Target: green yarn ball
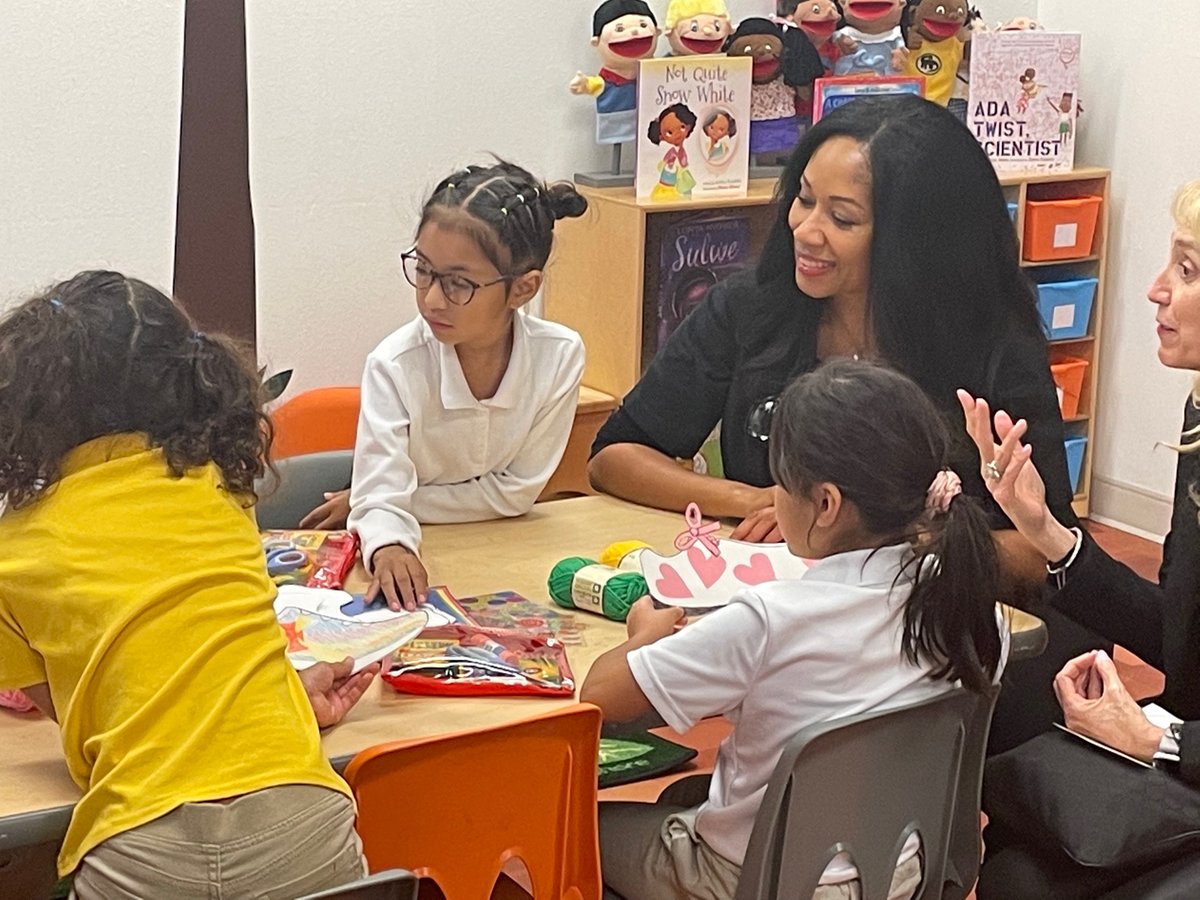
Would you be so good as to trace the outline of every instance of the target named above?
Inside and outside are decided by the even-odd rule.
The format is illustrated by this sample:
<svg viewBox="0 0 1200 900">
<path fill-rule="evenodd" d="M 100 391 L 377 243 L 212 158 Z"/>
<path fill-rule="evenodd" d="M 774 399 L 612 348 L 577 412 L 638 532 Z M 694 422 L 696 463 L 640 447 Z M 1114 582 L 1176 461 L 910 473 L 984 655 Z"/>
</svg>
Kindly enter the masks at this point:
<svg viewBox="0 0 1200 900">
<path fill-rule="evenodd" d="M 553 567 L 547 582 L 550 597 L 558 605 L 565 608 L 580 608 L 586 611 L 599 612 L 607 618 L 617 621 L 624 622 L 632 605 L 641 597 L 648 594 L 648 587 L 644 578 L 638 573 L 620 570 L 607 566 L 603 567 L 609 576 L 605 582 L 601 596 L 601 606 L 599 610 L 590 604 L 580 607 L 576 606 L 572 593 L 572 587 L 578 572 L 588 566 L 599 566 L 596 561 L 581 557 L 572 557 L 562 560 Z"/>
</svg>

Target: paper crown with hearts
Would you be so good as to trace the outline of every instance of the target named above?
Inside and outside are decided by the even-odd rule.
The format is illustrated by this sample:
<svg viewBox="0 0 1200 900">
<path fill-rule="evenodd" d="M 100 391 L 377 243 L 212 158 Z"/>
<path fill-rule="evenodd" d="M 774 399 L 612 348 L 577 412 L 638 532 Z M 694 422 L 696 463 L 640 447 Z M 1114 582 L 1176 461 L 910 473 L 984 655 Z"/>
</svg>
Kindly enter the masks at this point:
<svg viewBox="0 0 1200 900">
<path fill-rule="evenodd" d="M 799 578 L 810 566 L 806 561 L 791 554 L 785 544 L 758 544 L 716 537 L 717 523 L 704 524 L 697 504 L 689 504 L 684 517 L 688 527 L 676 538 L 675 546 L 680 552 L 671 556 L 663 556 L 648 548 L 640 553 L 639 564 L 653 598 L 663 604 L 695 609 L 705 609 L 725 605 L 740 590 L 770 581 Z"/>
</svg>

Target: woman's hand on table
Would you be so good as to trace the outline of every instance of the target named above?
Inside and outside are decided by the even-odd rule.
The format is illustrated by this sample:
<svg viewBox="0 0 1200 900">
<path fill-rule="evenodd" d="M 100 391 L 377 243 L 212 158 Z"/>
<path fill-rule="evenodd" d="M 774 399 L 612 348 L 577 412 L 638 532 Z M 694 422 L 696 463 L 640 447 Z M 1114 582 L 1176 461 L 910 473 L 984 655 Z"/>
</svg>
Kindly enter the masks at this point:
<svg viewBox="0 0 1200 900">
<path fill-rule="evenodd" d="M 784 540 L 778 528 L 775 506 L 775 487 L 761 488 L 743 484 L 733 486 L 739 490 L 740 505 L 744 511 L 742 521 L 732 530 L 731 539 L 755 543 L 776 543 Z"/>
<path fill-rule="evenodd" d="M 324 728 L 337 724 L 358 701 L 381 669 L 382 663 L 377 662 L 366 667 L 357 673 L 351 675 L 354 659 L 347 657 L 337 663 L 319 662 L 299 672 L 299 676 L 314 712 L 319 727 Z"/>
<path fill-rule="evenodd" d="M 1075 543 L 1075 535 L 1055 519 L 1046 502 L 1045 485 L 1031 458 L 1033 448 L 1020 442 L 1028 429 L 1028 424 L 1024 419 L 1014 422 L 1006 412 L 1000 409 L 992 418 L 987 401 L 960 389 L 957 394 L 964 413 L 965 428 L 978 450 L 984 483 L 994 499 L 1018 530 L 1049 560 L 1058 560 L 1070 552 Z M 1001 441 L 998 446 L 993 438 L 992 424 Z"/>
<path fill-rule="evenodd" d="M 428 575 L 417 554 L 399 544 L 382 547 L 375 551 L 371 560 L 372 580 L 365 595 L 365 603 L 370 604 L 382 593 L 390 609 L 398 612 L 401 608 L 412 612 L 428 591 Z"/>
<path fill-rule="evenodd" d="M 346 490 L 324 493 L 325 502 L 314 509 L 304 516 L 299 523 L 300 529 L 331 530 L 345 529 L 350 509 L 350 490 Z"/>
<path fill-rule="evenodd" d="M 1157 750 L 1164 730 L 1151 723 L 1126 689 L 1112 660 L 1105 651 L 1099 650 L 1084 654 L 1069 661 L 1055 678 L 1054 688 L 1069 729 L 1143 761 L 1150 761 Z"/>
</svg>

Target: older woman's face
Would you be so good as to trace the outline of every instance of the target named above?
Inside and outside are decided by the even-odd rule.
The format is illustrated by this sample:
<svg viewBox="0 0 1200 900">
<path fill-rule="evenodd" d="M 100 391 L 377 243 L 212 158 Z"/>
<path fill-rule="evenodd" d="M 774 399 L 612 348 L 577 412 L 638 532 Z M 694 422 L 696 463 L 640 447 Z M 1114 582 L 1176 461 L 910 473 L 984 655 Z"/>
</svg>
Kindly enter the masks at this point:
<svg viewBox="0 0 1200 900">
<path fill-rule="evenodd" d="M 799 192 L 790 209 L 788 221 L 793 233 L 796 285 L 808 296 L 820 299 L 849 295 L 865 296 L 868 288 L 873 220 L 870 169 L 860 144 L 852 138 L 839 136 L 827 140 L 814 152 L 802 174 Z"/>
<path fill-rule="evenodd" d="M 1170 255 L 1167 266 L 1156 278 L 1148 293 L 1149 300 L 1157 306 L 1156 318 L 1160 361 L 1168 367 L 1200 370 L 1200 246 L 1195 235 L 1178 225 L 1173 233 Z"/>
</svg>

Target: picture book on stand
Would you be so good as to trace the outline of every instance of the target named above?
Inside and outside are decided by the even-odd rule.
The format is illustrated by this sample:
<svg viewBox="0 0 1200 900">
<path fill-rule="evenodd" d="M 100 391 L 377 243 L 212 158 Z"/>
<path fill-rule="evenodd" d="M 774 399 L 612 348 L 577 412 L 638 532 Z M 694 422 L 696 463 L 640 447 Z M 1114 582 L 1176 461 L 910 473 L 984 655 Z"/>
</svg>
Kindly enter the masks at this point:
<svg viewBox="0 0 1200 900">
<path fill-rule="evenodd" d="M 745 196 L 748 184 L 752 62 L 749 57 L 729 57 L 720 54 L 642 60 L 639 67 L 638 86 L 637 162 L 635 180 L 638 201 L 680 203 L 697 199 Z"/>
<path fill-rule="evenodd" d="M 662 348 L 679 325 L 699 304 L 712 286 L 751 263 L 751 237 L 750 222 L 747 216 L 700 212 L 683 214 L 669 214 L 673 221 L 664 228 L 660 250 L 660 258 L 657 326 L 652 345 L 643 355 L 644 366 L 657 350 Z"/>
<path fill-rule="evenodd" d="M 968 124 L 999 172 L 1067 171 L 1073 168 L 1079 94 L 1081 38 L 1080 34 L 1037 31 L 980 33 L 973 37 L 968 112 Z"/>
</svg>

